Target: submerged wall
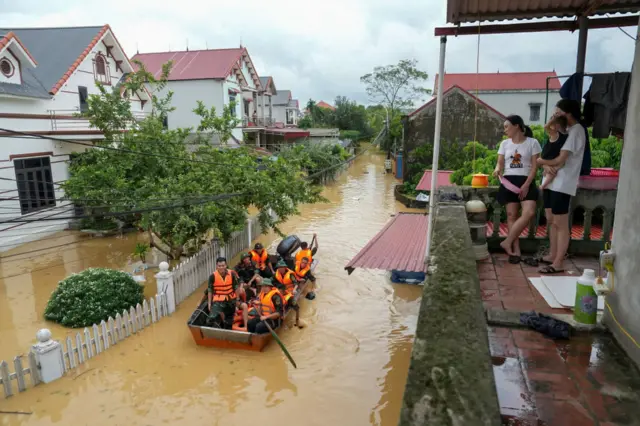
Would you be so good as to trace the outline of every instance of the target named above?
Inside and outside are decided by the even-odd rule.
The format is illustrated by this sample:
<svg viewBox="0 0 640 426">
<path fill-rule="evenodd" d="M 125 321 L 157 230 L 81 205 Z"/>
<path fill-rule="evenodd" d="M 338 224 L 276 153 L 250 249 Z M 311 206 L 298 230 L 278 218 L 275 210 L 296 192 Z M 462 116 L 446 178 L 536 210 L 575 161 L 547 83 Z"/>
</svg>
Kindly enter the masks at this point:
<svg viewBox="0 0 640 426">
<path fill-rule="evenodd" d="M 432 265 L 436 269 L 427 279 L 423 292 L 414 344 L 399 424 L 403 426 L 432 425 L 484 425 L 501 425 L 500 411 L 489 349 L 487 325 L 480 293 L 479 280 L 463 201 L 450 203 L 438 202 L 433 237 Z M 443 193 L 459 191 L 451 187 L 440 189 L 441 201 Z"/>
<path fill-rule="evenodd" d="M 638 167 L 640 163 L 640 42 L 636 41 L 635 54 L 628 104 L 618 192 L 625 195 L 617 198 L 615 214 L 614 231 L 612 247 L 616 254 L 615 269 L 615 291 L 605 299 L 613 313 L 605 306 L 605 322 L 620 343 L 635 362 L 640 366 L 640 348 L 625 333 L 629 333 L 636 342 L 640 342 L 640 263 L 638 259 L 640 255 L 640 189 Z"/>
</svg>

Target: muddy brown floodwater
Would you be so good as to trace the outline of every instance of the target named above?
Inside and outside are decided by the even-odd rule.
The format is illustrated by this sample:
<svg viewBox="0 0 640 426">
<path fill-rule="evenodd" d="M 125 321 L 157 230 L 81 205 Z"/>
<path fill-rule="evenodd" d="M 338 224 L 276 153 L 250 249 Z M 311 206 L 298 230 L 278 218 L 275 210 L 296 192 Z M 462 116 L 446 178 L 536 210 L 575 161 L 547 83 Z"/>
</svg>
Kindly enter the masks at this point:
<svg viewBox="0 0 640 426">
<path fill-rule="evenodd" d="M 421 286 L 392 285 L 385 271 L 356 270 L 350 277 L 344 269 L 345 265 L 381 228 L 394 212 L 407 210 L 393 198 L 394 178 L 383 173 L 384 156 L 369 151 L 357 159 L 350 169 L 323 192 L 330 203 L 302 206 L 300 215 L 283 226 L 283 230 L 309 240 L 314 231 L 319 237 L 318 293 L 315 300 L 301 302 L 301 315 L 309 326 L 301 330 L 288 326 L 280 336 L 299 366 L 295 370 L 274 342 L 261 353 L 199 347 L 194 344 L 186 323 L 203 291 L 198 291 L 179 306 L 174 314 L 94 358 L 58 381 L 33 388 L 0 402 L 0 411 L 31 411 L 31 415 L 0 415 L 0 425 L 151 425 L 166 424 L 243 426 L 336 425 L 397 425 L 420 302 Z M 55 338 L 63 338 L 69 331 L 40 319 L 47 299 L 57 282 L 69 274 L 91 266 L 125 267 L 138 236 L 98 239 L 1 260 L 3 278 L 0 285 L 0 359 L 9 359 L 28 350 L 37 329 L 45 326 L 51 329 Z M 259 238 L 273 250 L 278 241 L 274 234 Z M 155 293 L 155 284 L 150 271 L 146 294 Z M 67 242 L 82 237 L 65 234 Z M 52 239 L 45 243 L 63 244 Z"/>
</svg>

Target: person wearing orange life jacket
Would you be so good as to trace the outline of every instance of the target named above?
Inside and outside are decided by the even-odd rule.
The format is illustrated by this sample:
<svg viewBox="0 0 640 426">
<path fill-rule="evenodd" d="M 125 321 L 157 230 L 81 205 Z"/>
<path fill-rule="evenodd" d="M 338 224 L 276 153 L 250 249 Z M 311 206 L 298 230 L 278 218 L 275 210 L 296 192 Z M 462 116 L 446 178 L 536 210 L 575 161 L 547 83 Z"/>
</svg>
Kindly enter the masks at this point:
<svg viewBox="0 0 640 426">
<path fill-rule="evenodd" d="M 311 246 L 306 242 L 302 242 L 300 245 L 300 249 L 295 256 L 295 261 L 297 265 L 305 256 L 308 260 L 310 266 L 313 261 L 313 256 L 317 253 L 318 245 L 317 234 L 314 233 L 312 241 Z"/>
<path fill-rule="evenodd" d="M 251 312 L 257 315 L 250 319 L 247 325 L 248 331 L 253 333 L 262 334 L 269 333 L 269 330 L 265 323 L 268 323 L 273 330 L 278 327 L 283 319 L 285 302 L 280 291 L 274 285 L 271 279 L 265 278 L 259 281 L 260 289 L 256 302 Z"/>
<path fill-rule="evenodd" d="M 252 261 L 256 264 L 263 278 L 271 278 L 274 273 L 273 267 L 270 262 L 268 253 L 261 243 L 256 243 L 253 251 L 252 249 L 249 253 L 251 256 Z"/>
<path fill-rule="evenodd" d="M 297 261 L 294 271 L 296 277 L 298 281 L 309 281 L 310 283 L 305 297 L 309 300 L 315 299 L 315 293 L 312 291 L 315 287 L 315 283 L 316 279 L 313 275 L 310 270 L 310 263 L 308 258 L 304 257 L 298 262 Z"/>
<path fill-rule="evenodd" d="M 248 323 L 252 318 L 256 318 L 260 316 L 258 312 L 255 308 L 255 304 L 259 302 L 259 297 L 253 293 L 253 287 L 245 288 L 245 298 L 238 298 L 236 304 L 236 310 L 234 318 L 234 323 L 232 329 L 238 331 L 247 331 Z M 260 275 L 256 275 L 251 280 L 258 287 L 258 292 L 263 279 Z M 242 277 L 239 278 L 242 282 Z"/>
<path fill-rule="evenodd" d="M 276 270 L 274 277 L 276 287 L 280 290 L 284 297 L 284 301 L 286 306 L 292 309 L 296 312 L 296 316 L 295 325 L 301 328 L 304 326 L 300 321 L 299 316 L 299 307 L 296 301 L 297 297 L 296 296 L 299 290 L 298 281 L 296 277 L 295 272 L 290 270 L 284 260 L 279 260 L 276 266 Z"/>
<path fill-rule="evenodd" d="M 233 322 L 234 315 L 236 308 L 236 303 L 238 295 L 243 296 L 245 292 L 239 284 L 240 281 L 238 275 L 233 271 L 228 270 L 227 265 L 226 258 L 219 256 L 216 260 L 216 270 L 210 277 L 208 283 L 207 305 L 209 312 L 209 322 L 213 324 L 219 321 L 226 328 L 230 328 Z"/>
</svg>

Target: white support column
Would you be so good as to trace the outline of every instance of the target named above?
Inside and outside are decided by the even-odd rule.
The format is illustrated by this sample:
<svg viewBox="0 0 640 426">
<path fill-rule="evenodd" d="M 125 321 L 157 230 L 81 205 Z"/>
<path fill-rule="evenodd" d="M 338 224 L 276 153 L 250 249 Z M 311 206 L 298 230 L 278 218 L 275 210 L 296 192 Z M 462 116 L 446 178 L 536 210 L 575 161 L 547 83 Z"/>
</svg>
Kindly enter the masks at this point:
<svg viewBox="0 0 640 426">
<path fill-rule="evenodd" d="M 169 264 L 166 262 L 161 262 L 159 265 L 160 272 L 155 275 L 157 286 L 157 294 L 165 293 L 166 295 L 167 304 L 169 315 L 176 311 L 175 292 L 173 278 L 173 273 L 169 269 Z"/>
<path fill-rule="evenodd" d="M 263 119 L 265 123 L 265 128 L 266 126 L 265 107 L 265 94 L 263 91 L 261 98 L 261 111 L 262 119 Z"/>
<path fill-rule="evenodd" d="M 251 244 L 253 240 L 252 229 L 252 218 L 248 218 L 247 220 L 247 224 L 246 224 L 248 232 L 247 233 L 248 236 L 247 247 L 251 248 Z"/>
<path fill-rule="evenodd" d="M 62 345 L 58 342 L 51 339 L 51 332 L 47 329 L 42 329 L 37 332 L 36 337 L 39 342 L 31 347 L 35 355 L 37 364 L 40 370 L 40 378 L 43 383 L 48 383 L 56 380 L 62 377 L 65 371 Z"/>
<path fill-rule="evenodd" d="M 640 310 L 640 287 L 637 280 L 640 275 L 640 262 L 638 262 L 638 248 L 640 244 L 640 188 L 638 184 L 638 164 L 640 164 L 640 40 L 640 25 L 636 33 L 638 38 L 635 44 L 635 52 L 628 98 L 626 121 L 615 210 L 615 219 L 612 232 L 618 237 L 612 240 L 612 249 L 615 255 L 613 278 L 614 282 L 612 293 L 606 296 L 607 306 L 604 310 L 604 321 L 618 341 L 636 363 L 640 363 L 640 349 L 635 342 L 640 341 L 640 322 L 637 317 Z"/>
<path fill-rule="evenodd" d="M 443 89 L 445 62 L 446 44 L 446 37 L 442 36 L 440 40 L 440 45 L 439 68 L 436 104 L 436 114 L 435 121 L 434 142 L 431 176 L 431 185 L 429 197 L 429 202 L 428 219 L 429 223 L 427 231 L 427 237 L 425 258 L 425 262 L 429 266 L 430 261 L 432 237 L 433 235 L 433 228 L 435 224 L 435 210 L 437 194 L 436 189 L 439 157 L 440 141 L 443 101 Z"/>
</svg>

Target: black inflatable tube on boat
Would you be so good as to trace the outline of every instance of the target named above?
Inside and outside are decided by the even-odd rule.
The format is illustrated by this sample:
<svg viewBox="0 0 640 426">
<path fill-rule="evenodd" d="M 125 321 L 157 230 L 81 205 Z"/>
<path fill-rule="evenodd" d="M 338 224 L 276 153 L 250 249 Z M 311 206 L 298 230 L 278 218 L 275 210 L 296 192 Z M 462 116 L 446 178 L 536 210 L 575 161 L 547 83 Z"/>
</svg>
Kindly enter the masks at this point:
<svg viewBox="0 0 640 426">
<path fill-rule="evenodd" d="M 293 252 L 297 250 L 300 246 L 301 242 L 299 238 L 295 235 L 289 235 L 280 242 L 277 247 L 277 252 L 281 257 L 286 259 L 291 256 Z"/>
</svg>

